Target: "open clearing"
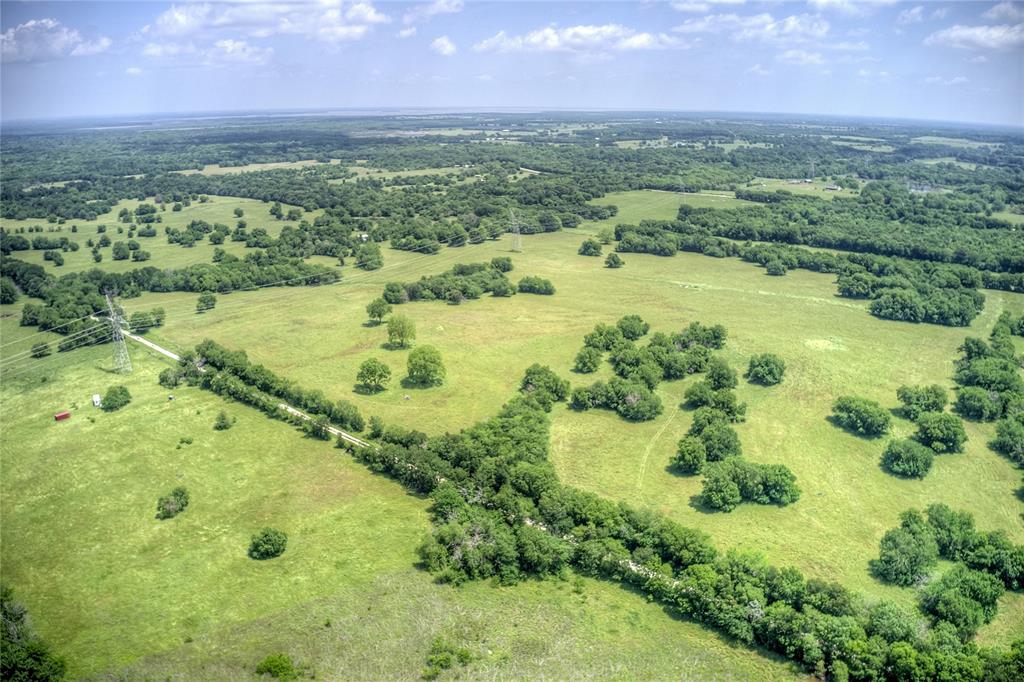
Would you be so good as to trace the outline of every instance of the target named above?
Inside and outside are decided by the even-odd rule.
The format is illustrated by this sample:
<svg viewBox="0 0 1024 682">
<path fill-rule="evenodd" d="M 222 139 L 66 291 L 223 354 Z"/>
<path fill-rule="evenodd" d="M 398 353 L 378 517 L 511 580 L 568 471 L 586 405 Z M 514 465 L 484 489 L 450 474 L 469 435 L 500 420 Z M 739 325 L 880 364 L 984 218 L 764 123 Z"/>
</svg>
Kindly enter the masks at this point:
<svg viewBox="0 0 1024 682">
<path fill-rule="evenodd" d="M 284 169 L 295 169 L 320 165 L 334 165 L 340 162 L 336 159 L 331 160 L 327 163 L 316 160 L 309 159 L 285 162 L 276 162 L 254 163 L 238 166 L 222 166 L 218 164 L 209 164 L 200 169 L 188 169 L 175 172 L 185 175 L 199 174 L 211 176 Z"/>
<path fill-rule="evenodd" d="M 952 147 L 971 148 L 988 148 L 993 149 L 1002 146 L 998 143 L 984 142 L 962 138 L 935 136 L 921 136 L 911 139 L 911 143 L 944 145 Z"/>
<path fill-rule="evenodd" d="M 768 191 L 785 190 L 794 194 L 816 196 L 830 201 L 836 196 L 850 197 L 858 195 L 856 191 L 847 189 L 828 190 L 824 188 L 831 183 L 821 180 L 815 180 L 811 182 L 796 181 L 784 179 L 758 177 L 746 185 L 752 189 Z"/>
<path fill-rule="evenodd" d="M 917 161 L 928 165 L 951 164 L 957 167 L 972 171 L 977 169 L 978 164 L 959 161 L 954 157 L 939 157 L 935 158 L 920 159 Z"/>
</svg>

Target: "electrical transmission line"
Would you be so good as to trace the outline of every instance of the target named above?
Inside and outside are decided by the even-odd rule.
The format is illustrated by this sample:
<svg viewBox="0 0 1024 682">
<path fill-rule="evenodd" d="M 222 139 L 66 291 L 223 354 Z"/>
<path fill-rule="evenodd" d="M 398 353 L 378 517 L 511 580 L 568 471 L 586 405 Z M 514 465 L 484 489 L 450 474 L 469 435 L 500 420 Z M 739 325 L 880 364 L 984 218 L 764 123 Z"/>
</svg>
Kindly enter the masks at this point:
<svg viewBox="0 0 1024 682">
<path fill-rule="evenodd" d="M 513 252 L 520 253 L 522 252 L 522 246 L 520 224 L 515 214 L 514 210 L 510 208 L 509 210 L 511 222 L 511 232 L 512 236 L 511 249 Z"/>
<path fill-rule="evenodd" d="M 123 320 L 115 305 L 111 294 L 107 291 L 106 296 L 109 317 L 112 329 L 113 353 L 115 373 L 124 374 L 130 374 L 132 371 L 132 365 L 122 331 Z"/>
</svg>

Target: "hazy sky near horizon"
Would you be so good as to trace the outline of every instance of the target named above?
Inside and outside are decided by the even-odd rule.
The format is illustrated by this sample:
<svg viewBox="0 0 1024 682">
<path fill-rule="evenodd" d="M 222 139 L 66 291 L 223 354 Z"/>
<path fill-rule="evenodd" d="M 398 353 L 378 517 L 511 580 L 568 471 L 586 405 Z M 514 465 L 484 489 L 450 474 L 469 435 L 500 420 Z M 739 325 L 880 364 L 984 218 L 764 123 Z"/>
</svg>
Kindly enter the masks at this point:
<svg viewBox="0 0 1024 682">
<path fill-rule="evenodd" d="M 914 118 L 1024 125 L 1024 2 L 965 2 L 682 0 L 671 2 L 485 2 L 430 0 L 422 3 L 321 0 L 282 2 L 4 2 L 0 3 L 3 119 L 237 110 L 345 107 L 478 107 L 658 109 L 783 112 Z"/>
</svg>

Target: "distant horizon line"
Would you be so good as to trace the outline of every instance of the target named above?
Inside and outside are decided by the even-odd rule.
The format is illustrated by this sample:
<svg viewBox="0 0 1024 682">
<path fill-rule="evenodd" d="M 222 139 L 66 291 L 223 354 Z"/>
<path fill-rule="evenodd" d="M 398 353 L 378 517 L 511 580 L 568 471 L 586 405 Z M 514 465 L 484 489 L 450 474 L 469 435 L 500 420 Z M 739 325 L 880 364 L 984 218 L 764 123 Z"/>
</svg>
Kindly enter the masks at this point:
<svg viewBox="0 0 1024 682">
<path fill-rule="evenodd" d="M 663 114 L 702 116 L 721 115 L 726 117 L 799 118 L 840 121 L 849 120 L 898 123 L 910 123 L 967 127 L 1024 132 L 1024 122 L 1017 124 L 856 114 L 832 114 L 789 111 L 785 112 L 733 110 L 659 108 L 512 106 L 396 106 L 385 106 L 285 108 L 208 110 L 172 112 L 140 112 L 120 114 L 88 114 L 69 116 L 0 119 L 0 128 L 9 126 L 18 127 L 30 125 L 82 122 L 123 121 L 138 120 L 150 122 L 257 118 L 264 117 L 326 117 L 348 115 L 362 115 L 368 117 L 392 117 L 406 112 L 410 115 L 465 114 L 542 114 L 546 113 L 617 114 L 631 113 L 652 115 Z"/>
</svg>

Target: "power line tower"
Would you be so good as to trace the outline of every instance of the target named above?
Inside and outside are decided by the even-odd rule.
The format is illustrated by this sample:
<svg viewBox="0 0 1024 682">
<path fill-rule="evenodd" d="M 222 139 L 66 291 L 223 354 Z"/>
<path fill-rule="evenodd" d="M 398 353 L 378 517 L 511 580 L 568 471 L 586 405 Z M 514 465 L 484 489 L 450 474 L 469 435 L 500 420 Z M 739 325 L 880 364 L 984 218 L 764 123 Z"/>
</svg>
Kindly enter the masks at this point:
<svg viewBox="0 0 1024 682">
<path fill-rule="evenodd" d="M 815 178 L 815 162 L 813 158 L 810 163 L 810 172 L 809 179 L 812 180 Z"/>
<path fill-rule="evenodd" d="M 115 372 L 122 374 L 130 374 L 132 371 L 132 365 L 122 331 L 122 327 L 125 323 L 114 303 L 111 293 L 107 292 L 106 297 L 108 308 L 108 315 L 112 329 L 113 355 Z"/>
<path fill-rule="evenodd" d="M 510 208 L 511 230 L 512 237 L 511 244 L 511 251 L 518 253 L 522 253 L 522 248 L 520 224 L 514 212 L 514 210 Z"/>
</svg>

